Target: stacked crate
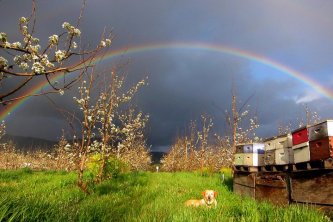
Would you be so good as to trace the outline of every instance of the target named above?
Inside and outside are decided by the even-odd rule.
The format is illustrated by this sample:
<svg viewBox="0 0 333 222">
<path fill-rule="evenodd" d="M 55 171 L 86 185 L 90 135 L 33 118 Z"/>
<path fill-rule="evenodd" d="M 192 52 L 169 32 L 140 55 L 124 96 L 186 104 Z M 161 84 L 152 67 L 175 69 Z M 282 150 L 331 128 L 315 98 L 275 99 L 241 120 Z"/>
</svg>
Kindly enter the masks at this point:
<svg viewBox="0 0 333 222">
<path fill-rule="evenodd" d="M 234 165 L 237 166 L 263 166 L 264 164 L 264 144 L 262 143 L 252 143 L 248 144 L 241 144 L 236 146 L 236 151 Z"/>
<path fill-rule="evenodd" d="M 301 128 L 300 128 L 292 132 L 292 148 L 294 152 L 294 162 L 297 163 L 307 162 L 310 161 L 310 150 L 308 132 L 308 127 L 306 126 Z"/>
<path fill-rule="evenodd" d="M 294 163 L 294 154 L 292 148 L 292 135 L 290 134 L 285 134 L 287 135 L 282 135 L 280 136 L 267 139 L 264 143 L 265 150 L 265 154 L 264 161 L 265 165 L 286 165 Z"/>
<path fill-rule="evenodd" d="M 313 125 L 301 128 L 296 130 L 292 133 L 293 139 L 293 146 L 295 158 L 295 163 L 312 162 L 329 159 L 333 157 L 333 120 L 326 120 L 326 121 Z"/>
<path fill-rule="evenodd" d="M 333 120 L 326 120 L 326 121 L 310 126 L 308 130 L 309 132 L 309 137 L 310 157 L 310 161 L 314 161 L 325 160 L 333 157 L 333 149 L 332 151 L 333 143 Z"/>
</svg>

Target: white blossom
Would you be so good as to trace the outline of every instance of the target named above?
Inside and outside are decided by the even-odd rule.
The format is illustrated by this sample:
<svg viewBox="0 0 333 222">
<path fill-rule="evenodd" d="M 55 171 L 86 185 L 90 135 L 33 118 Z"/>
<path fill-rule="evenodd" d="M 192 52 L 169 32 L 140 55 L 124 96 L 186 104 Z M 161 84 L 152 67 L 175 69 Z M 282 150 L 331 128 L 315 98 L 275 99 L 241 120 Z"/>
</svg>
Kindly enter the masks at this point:
<svg viewBox="0 0 333 222">
<path fill-rule="evenodd" d="M 10 45 L 14 48 L 21 48 L 21 46 L 22 46 L 20 42 L 15 42 Z"/>
<path fill-rule="evenodd" d="M 27 18 L 23 17 L 21 17 L 19 21 L 20 21 L 21 24 L 23 24 L 27 23 Z"/>
<path fill-rule="evenodd" d="M 0 32 L 0 42 L 7 42 L 7 34 L 3 32 Z"/>
<path fill-rule="evenodd" d="M 77 48 L 77 43 L 73 41 L 72 44 L 72 48 L 75 49 Z"/>
<path fill-rule="evenodd" d="M 77 28 L 76 28 L 68 23 L 69 22 L 64 22 L 62 25 L 62 26 L 65 30 L 66 28 L 68 32 L 69 33 L 74 36 L 79 36 L 81 35 L 81 31 Z"/>
<path fill-rule="evenodd" d="M 65 22 L 62 24 L 62 28 L 64 28 L 69 29 L 67 28 L 71 25 L 67 22 Z"/>
<path fill-rule="evenodd" d="M 102 40 L 100 43 L 101 48 L 102 47 L 106 47 L 106 42 Z"/>
<path fill-rule="evenodd" d="M 106 39 L 105 38 L 106 46 L 110 46 L 112 42 L 111 39 Z"/>
<path fill-rule="evenodd" d="M 20 68 L 25 71 L 29 69 L 29 65 L 25 62 L 21 62 L 19 65 Z"/>
<path fill-rule="evenodd" d="M 64 60 L 66 55 L 64 54 L 67 53 L 63 50 L 59 50 L 55 52 L 55 57 L 57 62 L 59 62 L 63 60 L 63 58 Z"/>
<path fill-rule="evenodd" d="M 37 54 L 41 47 L 40 45 L 29 45 L 29 47 L 32 52 Z"/>
<path fill-rule="evenodd" d="M 28 27 L 26 26 L 22 26 L 21 29 L 23 34 L 27 36 L 26 37 L 30 38 L 30 35 L 28 33 Z"/>
<path fill-rule="evenodd" d="M 7 68 L 8 66 L 8 62 L 4 57 L 0 56 L 0 68 Z"/>
<path fill-rule="evenodd" d="M 50 45 L 54 45 L 58 44 L 59 39 L 58 35 L 53 35 L 49 37 L 49 43 Z"/>
<path fill-rule="evenodd" d="M 31 68 L 33 72 L 39 74 L 45 72 L 45 69 L 43 65 L 39 62 L 35 62 L 34 64 L 33 62 L 32 68 Z"/>
<path fill-rule="evenodd" d="M 81 35 L 81 31 L 79 29 L 75 28 L 74 28 L 72 32 L 73 35 L 76 36 L 80 36 Z"/>
</svg>

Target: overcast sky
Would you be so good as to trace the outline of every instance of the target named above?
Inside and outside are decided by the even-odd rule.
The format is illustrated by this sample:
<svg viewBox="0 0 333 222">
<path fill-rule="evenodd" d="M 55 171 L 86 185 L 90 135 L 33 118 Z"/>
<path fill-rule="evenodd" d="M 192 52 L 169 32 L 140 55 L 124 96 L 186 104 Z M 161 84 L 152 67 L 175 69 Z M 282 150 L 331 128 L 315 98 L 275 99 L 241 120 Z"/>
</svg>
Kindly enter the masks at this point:
<svg viewBox="0 0 333 222">
<path fill-rule="evenodd" d="M 171 48 L 164 48 L 136 53 L 124 52 L 123 57 L 107 60 L 102 64 L 116 64 L 118 60 L 130 61 L 127 69 L 130 80 L 134 81 L 149 75 L 149 85 L 143 89 L 135 100 L 139 107 L 151 116 L 148 130 L 149 142 L 154 150 L 166 150 L 177 134 L 193 119 L 199 119 L 201 113 L 206 113 L 214 118 L 217 133 L 223 130 L 223 110 L 230 108 L 231 89 L 234 82 L 239 99 L 244 102 L 250 96 L 254 95 L 249 103 L 258 113 L 261 126 L 258 131 L 259 136 L 266 137 L 276 135 L 278 123 L 293 122 L 304 115 L 304 103 L 324 119 L 333 118 L 333 98 L 322 94 L 316 88 L 285 72 L 254 59 L 241 57 L 234 54 L 220 52 L 194 47 L 194 43 L 219 47 L 228 47 L 283 65 L 316 82 L 322 87 L 333 92 L 333 0 L 253 0 L 249 1 L 237 0 L 131 0 L 88 0 L 81 27 L 83 42 L 93 45 L 97 43 L 104 29 L 112 30 L 115 37 L 111 50 L 146 45 L 169 44 Z M 61 129 L 66 127 L 66 120 L 59 114 L 44 96 L 30 99 L 6 119 L 8 134 L 43 138 L 57 140 L 61 135 Z M 37 4 L 37 25 L 36 34 L 42 39 L 61 30 L 61 24 L 65 21 L 74 23 L 80 11 L 81 0 L 39 0 Z M 0 0 L 0 32 L 6 32 L 12 40 L 18 37 L 18 19 L 22 16 L 28 16 L 31 10 L 31 2 L 20 0 Z M 52 97 L 59 104 L 72 110 L 72 91 L 62 96 Z M 193 46 L 193 48 L 175 47 L 180 42 Z"/>
</svg>

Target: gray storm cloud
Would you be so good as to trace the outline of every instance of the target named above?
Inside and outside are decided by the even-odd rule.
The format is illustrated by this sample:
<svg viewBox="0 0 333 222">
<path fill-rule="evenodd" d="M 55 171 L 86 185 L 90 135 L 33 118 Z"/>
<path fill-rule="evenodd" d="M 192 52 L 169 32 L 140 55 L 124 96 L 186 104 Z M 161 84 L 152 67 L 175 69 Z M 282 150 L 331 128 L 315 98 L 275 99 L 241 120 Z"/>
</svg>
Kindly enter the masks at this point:
<svg viewBox="0 0 333 222">
<path fill-rule="evenodd" d="M 277 61 L 303 73 L 316 80 L 325 87 L 332 89 L 333 85 L 331 77 L 333 66 L 332 56 L 333 48 L 333 2 L 329 1 L 291 1 L 287 0 L 277 1 L 239 1 L 216 0 L 200 1 L 193 0 L 169 1 L 143 0 L 139 2 L 126 0 L 94 0 L 87 3 L 81 27 L 83 42 L 92 45 L 97 44 L 104 29 L 113 30 L 115 37 L 112 49 L 116 49 L 134 45 L 155 44 L 162 42 L 199 42 L 236 47 Z M 204 52 L 197 53 L 187 50 L 162 49 L 151 52 L 123 55 L 123 61 L 130 61 L 127 69 L 130 83 L 149 74 L 149 86 L 143 89 L 135 100 L 140 108 L 151 115 L 148 131 L 149 140 L 153 148 L 166 147 L 172 142 L 178 131 L 186 127 L 191 119 L 198 119 L 201 113 L 206 113 L 214 117 L 217 132 L 222 132 L 224 123 L 222 111 L 230 107 L 231 87 L 235 84 L 239 98 L 244 102 L 250 95 L 254 95 L 249 105 L 258 111 L 261 127 L 258 132 L 264 137 L 276 134 L 278 123 L 295 119 L 302 115 L 302 104 L 306 103 L 324 118 L 330 118 L 333 102 L 319 93 L 312 87 L 288 75 L 266 67 L 264 73 L 252 68 L 254 61 L 242 59 L 229 55 Z M 66 128 L 66 121 L 45 97 L 30 99 L 8 118 L 8 134 L 55 139 L 60 137 L 62 128 Z M 46 0 L 37 2 L 37 36 L 42 39 L 61 30 L 61 24 L 65 21 L 74 22 L 80 11 L 81 1 Z M 10 38 L 17 39 L 18 35 L 17 26 L 19 17 L 29 15 L 31 11 L 30 1 L 2 0 L 0 10 L 2 18 L 0 22 L 1 32 L 7 32 Z M 72 99 L 75 93 L 74 89 L 62 96 L 52 96 L 58 105 L 73 110 Z M 108 60 L 102 63 L 110 66 L 116 61 Z M 266 66 L 257 62 L 256 66 Z"/>
</svg>

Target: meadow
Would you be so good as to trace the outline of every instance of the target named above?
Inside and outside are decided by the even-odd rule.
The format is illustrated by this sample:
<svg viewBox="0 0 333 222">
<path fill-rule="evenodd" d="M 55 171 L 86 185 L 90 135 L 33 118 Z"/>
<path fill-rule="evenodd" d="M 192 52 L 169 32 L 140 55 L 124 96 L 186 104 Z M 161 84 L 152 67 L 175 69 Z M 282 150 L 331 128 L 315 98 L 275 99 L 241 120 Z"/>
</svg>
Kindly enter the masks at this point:
<svg viewBox="0 0 333 222">
<path fill-rule="evenodd" d="M 308 206 L 294 205 L 286 207 L 278 207 L 266 202 L 257 202 L 248 198 L 241 197 L 232 192 L 232 178 L 230 173 L 226 175 L 226 179 L 222 182 L 218 174 L 202 176 L 198 173 L 181 172 L 177 173 L 153 172 L 130 173 L 118 175 L 117 177 L 90 188 L 91 194 L 84 194 L 76 185 L 76 174 L 60 171 L 34 171 L 27 168 L 13 171 L 7 170 L 0 170 L 0 221 L 159 221 L 265 221 L 331 221 L 327 216 Z M 215 209 L 184 207 L 184 201 L 192 198 L 201 199 L 201 192 L 206 189 L 213 189 L 218 191 L 218 205 Z"/>
</svg>

